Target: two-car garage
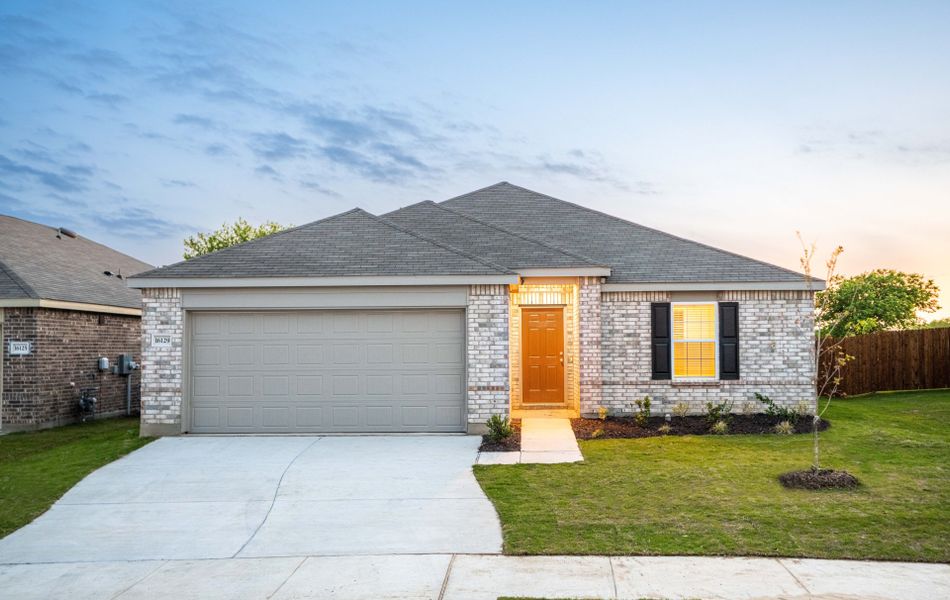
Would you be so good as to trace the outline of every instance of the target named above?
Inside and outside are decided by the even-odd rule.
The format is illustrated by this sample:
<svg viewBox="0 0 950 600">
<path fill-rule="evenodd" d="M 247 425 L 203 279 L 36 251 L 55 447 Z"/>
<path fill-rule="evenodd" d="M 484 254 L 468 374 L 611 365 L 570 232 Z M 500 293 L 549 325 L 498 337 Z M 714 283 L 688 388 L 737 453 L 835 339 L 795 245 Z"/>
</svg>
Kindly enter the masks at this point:
<svg viewBox="0 0 950 600">
<path fill-rule="evenodd" d="M 437 432 L 460 432 L 465 430 L 465 311 L 454 308 L 428 308 L 424 309 L 368 309 L 223 311 L 203 310 L 187 312 L 184 430 L 199 433 Z"/>
</svg>

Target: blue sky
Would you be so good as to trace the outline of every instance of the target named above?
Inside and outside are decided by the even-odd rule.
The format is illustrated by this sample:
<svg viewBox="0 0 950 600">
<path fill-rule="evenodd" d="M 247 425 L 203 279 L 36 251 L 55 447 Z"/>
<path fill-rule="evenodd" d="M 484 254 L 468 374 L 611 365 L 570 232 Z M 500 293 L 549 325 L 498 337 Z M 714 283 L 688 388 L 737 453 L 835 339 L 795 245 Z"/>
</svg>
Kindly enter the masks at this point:
<svg viewBox="0 0 950 600">
<path fill-rule="evenodd" d="M 505 180 L 690 238 L 794 268 L 799 256 L 796 229 L 826 252 L 839 243 L 847 249 L 840 266 L 849 274 L 880 266 L 924 272 L 945 288 L 942 305 L 950 301 L 950 2 L 561 3 L 557 2 L 400 3 L 353 2 L 87 3 L 7 1 L 0 14 L 0 212 L 63 226 L 157 265 L 179 259 L 182 237 L 238 217 L 302 224 L 358 205 L 377 213 L 425 199 L 439 200 Z"/>
</svg>

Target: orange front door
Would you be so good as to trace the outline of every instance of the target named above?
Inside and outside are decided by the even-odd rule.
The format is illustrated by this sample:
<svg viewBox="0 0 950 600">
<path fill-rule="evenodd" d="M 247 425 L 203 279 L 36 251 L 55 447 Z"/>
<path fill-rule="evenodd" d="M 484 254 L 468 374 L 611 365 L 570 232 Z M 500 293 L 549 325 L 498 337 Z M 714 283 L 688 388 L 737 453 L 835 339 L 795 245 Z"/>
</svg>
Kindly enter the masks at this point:
<svg viewBox="0 0 950 600">
<path fill-rule="evenodd" d="M 522 401 L 526 404 L 564 404 L 564 361 L 563 308 L 522 308 L 522 338 L 523 372 L 522 380 L 523 396 Z"/>
</svg>

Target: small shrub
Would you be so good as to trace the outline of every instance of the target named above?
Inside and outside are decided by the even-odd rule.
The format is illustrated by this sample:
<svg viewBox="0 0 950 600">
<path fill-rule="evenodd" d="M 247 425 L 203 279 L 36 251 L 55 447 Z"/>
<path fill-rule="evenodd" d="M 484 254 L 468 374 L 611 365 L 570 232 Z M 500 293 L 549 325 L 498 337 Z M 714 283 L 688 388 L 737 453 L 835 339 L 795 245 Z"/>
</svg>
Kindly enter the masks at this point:
<svg viewBox="0 0 950 600">
<path fill-rule="evenodd" d="M 604 421 L 608 415 L 608 411 L 607 407 L 601 406 L 598 409 L 598 418 L 602 421 Z"/>
<path fill-rule="evenodd" d="M 605 430 L 598 428 L 591 433 L 591 439 L 596 439 L 601 437 L 604 435 L 604 431 Z"/>
<path fill-rule="evenodd" d="M 680 402 L 676 404 L 671 408 L 672 414 L 677 417 L 683 419 L 688 415 L 690 408 L 688 404 L 684 402 Z"/>
<path fill-rule="evenodd" d="M 797 404 L 795 409 L 801 419 L 808 416 L 811 411 L 811 405 L 808 401 L 804 400 L 800 400 Z"/>
<path fill-rule="evenodd" d="M 776 434 L 787 435 L 794 433 L 795 429 L 794 425 L 788 421 L 782 421 L 774 426 L 773 430 Z"/>
<path fill-rule="evenodd" d="M 710 432 L 717 435 L 723 435 L 729 432 L 729 426 L 726 420 L 717 420 L 710 428 Z"/>
<path fill-rule="evenodd" d="M 637 407 L 637 411 L 634 418 L 637 425 L 642 427 L 646 426 L 651 415 L 651 400 L 649 396 L 645 396 L 642 400 L 636 400 L 635 403 Z"/>
<path fill-rule="evenodd" d="M 509 437 L 514 433 L 509 418 L 498 415 L 492 415 L 488 420 L 486 424 L 488 428 L 488 437 L 491 442 L 499 442 Z"/>
<path fill-rule="evenodd" d="M 742 413 L 745 415 L 750 415 L 755 414 L 757 408 L 757 404 L 752 401 L 747 401 L 742 404 Z"/>
<path fill-rule="evenodd" d="M 719 422 L 723 422 L 728 424 L 728 421 L 731 420 L 731 414 L 733 403 L 729 401 L 725 401 L 715 405 L 711 402 L 706 403 L 706 412 L 705 416 L 706 420 L 711 426 Z"/>
<path fill-rule="evenodd" d="M 660 425 L 657 430 L 661 435 L 665 435 L 669 434 L 672 428 L 671 428 L 670 424 L 666 423 Z"/>
<path fill-rule="evenodd" d="M 797 423 L 801 415 L 794 409 L 778 405 L 767 396 L 756 392 L 754 395 L 758 401 L 766 405 L 765 414 L 776 422 L 788 421 L 794 425 Z"/>
</svg>

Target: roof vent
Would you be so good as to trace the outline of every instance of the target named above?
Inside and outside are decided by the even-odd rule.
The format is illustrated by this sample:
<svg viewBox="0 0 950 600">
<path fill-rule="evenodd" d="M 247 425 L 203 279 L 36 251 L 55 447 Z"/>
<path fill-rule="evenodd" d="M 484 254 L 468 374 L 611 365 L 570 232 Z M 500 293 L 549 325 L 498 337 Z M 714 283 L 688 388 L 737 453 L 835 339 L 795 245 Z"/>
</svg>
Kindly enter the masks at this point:
<svg viewBox="0 0 950 600">
<path fill-rule="evenodd" d="M 106 270 L 107 271 L 103 271 L 103 274 L 109 277 L 111 277 L 114 275 L 112 271 Z"/>
<path fill-rule="evenodd" d="M 61 227 L 58 230 L 59 233 L 68 237 L 72 238 L 76 238 L 77 234 L 73 231 L 69 229 Z"/>
</svg>

